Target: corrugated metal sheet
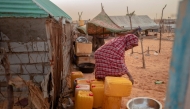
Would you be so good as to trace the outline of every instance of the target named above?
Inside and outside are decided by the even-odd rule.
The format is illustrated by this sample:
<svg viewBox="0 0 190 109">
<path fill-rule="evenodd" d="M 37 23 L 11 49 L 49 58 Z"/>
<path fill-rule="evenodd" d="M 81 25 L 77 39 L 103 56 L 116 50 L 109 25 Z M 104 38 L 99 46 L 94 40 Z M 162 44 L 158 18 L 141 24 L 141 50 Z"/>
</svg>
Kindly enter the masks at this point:
<svg viewBox="0 0 190 109">
<path fill-rule="evenodd" d="M 139 27 L 139 26 L 143 29 L 141 30 L 152 29 L 158 29 L 159 27 L 159 25 L 157 24 L 151 19 L 146 15 L 137 15 L 139 16 L 135 15 L 137 16 L 132 16 L 131 21 L 132 19 L 132 25 L 133 29 Z M 125 28 L 125 29 L 129 30 L 131 29 L 130 26 L 130 21 L 128 16 L 109 16 L 116 24 L 120 26 Z"/>
<path fill-rule="evenodd" d="M 72 18 L 57 6 L 55 4 L 48 0 L 33 0 L 33 1 L 47 12 L 52 16 L 55 17 L 61 17 L 61 16 L 71 20 Z"/>
<path fill-rule="evenodd" d="M 0 17 L 32 17 L 37 18 L 48 17 L 50 15 L 54 17 L 63 17 L 71 20 L 71 17 L 58 7 L 54 4 L 48 0 L 0 0 Z"/>
</svg>

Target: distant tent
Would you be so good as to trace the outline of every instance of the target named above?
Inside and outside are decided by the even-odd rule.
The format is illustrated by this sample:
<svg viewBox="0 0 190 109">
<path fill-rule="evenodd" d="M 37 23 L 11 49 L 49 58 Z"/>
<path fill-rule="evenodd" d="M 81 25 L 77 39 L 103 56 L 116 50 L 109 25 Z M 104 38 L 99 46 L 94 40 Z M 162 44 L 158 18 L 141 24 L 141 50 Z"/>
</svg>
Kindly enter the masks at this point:
<svg viewBox="0 0 190 109">
<path fill-rule="evenodd" d="M 155 29 L 159 29 L 159 25 L 154 22 L 151 18 L 148 17 L 150 16 L 144 15 L 136 15 L 131 17 L 132 25 L 132 29 L 138 28 L 140 25 L 140 27 L 142 30 Z M 131 30 L 129 17 L 127 16 L 109 16 L 112 20 L 114 22 L 121 27 L 123 27 L 127 30 Z"/>
<path fill-rule="evenodd" d="M 113 22 L 110 18 L 105 12 L 103 8 L 102 7 L 102 11 L 94 18 L 89 22 L 87 24 L 87 31 L 89 35 L 97 35 L 110 33 L 114 32 L 114 33 L 126 31 L 125 29 L 119 26 Z"/>
</svg>

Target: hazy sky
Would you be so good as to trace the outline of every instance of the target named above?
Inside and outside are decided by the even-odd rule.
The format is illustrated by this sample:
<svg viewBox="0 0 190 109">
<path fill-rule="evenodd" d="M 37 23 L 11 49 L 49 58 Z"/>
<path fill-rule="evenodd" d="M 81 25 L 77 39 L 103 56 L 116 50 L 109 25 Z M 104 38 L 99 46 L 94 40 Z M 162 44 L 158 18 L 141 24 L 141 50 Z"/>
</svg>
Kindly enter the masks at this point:
<svg viewBox="0 0 190 109">
<path fill-rule="evenodd" d="M 103 4 L 105 12 L 110 16 L 121 16 L 126 15 L 127 11 L 126 7 L 128 6 L 129 8 L 129 12 L 135 11 L 135 14 L 138 15 L 147 15 L 151 18 L 153 19 L 156 18 L 161 18 L 161 12 L 163 7 L 167 4 L 167 6 L 164 11 L 164 18 L 166 18 L 170 17 L 175 18 L 178 8 L 178 4 L 180 0 L 49 0 L 51 1 L 59 7 L 69 15 L 71 16 L 73 20 L 77 20 L 79 18 L 78 13 L 83 11 L 82 18 L 84 20 L 91 19 L 101 12 L 101 3 Z"/>
</svg>

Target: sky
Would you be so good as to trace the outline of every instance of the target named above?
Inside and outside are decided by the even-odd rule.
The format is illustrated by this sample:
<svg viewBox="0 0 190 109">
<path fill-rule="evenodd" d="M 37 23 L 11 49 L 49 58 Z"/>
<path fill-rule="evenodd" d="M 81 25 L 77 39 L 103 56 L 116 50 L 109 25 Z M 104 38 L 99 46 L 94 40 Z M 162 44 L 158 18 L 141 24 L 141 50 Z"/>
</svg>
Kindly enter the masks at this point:
<svg viewBox="0 0 190 109">
<path fill-rule="evenodd" d="M 79 18 L 78 11 L 79 13 L 83 12 L 82 16 L 82 20 L 85 20 L 92 19 L 101 12 L 101 4 L 102 2 L 105 12 L 110 16 L 123 16 L 127 14 L 127 5 L 130 13 L 131 12 L 135 11 L 135 14 L 138 15 L 148 15 L 150 18 L 155 19 L 160 19 L 163 7 L 167 4 L 166 9 L 165 7 L 163 18 L 169 18 L 167 17 L 176 18 L 177 13 L 178 9 L 178 4 L 180 0 L 50 0 L 65 12 L 74 20 L 78 20 Z"/>
</svg>

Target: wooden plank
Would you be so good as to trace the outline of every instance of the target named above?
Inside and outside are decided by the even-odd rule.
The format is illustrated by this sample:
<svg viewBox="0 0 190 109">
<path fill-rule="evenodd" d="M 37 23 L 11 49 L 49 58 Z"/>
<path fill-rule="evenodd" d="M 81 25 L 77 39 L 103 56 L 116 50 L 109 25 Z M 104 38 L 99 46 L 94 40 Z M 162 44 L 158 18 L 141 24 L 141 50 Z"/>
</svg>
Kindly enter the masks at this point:
<svg viewBox="0 0 190 109">
<path fill-rule="evenodd" d="M 189 70 L 190 60 L 190 48 L 189 50 L 190 44 L 190 30 L 189 32 L 190 24 L 189 20 L 190 18 L 190 1 L 188 0 L 184 0 L 180 2 L 178 13 L 177 24 L 175 34 L 176 34 L 174 43 L 172 56 L 170 68 L 170 76 L 169 85 L 167 93 L 167 97 L 165 107 L 165 109 L 184 109 L 186 105 L 187 108 L 185 109 L 189 109 L 190 105 L 189 103 L 190 101 L 185 101 L 188 100 L 189 100 L 189 93 L 190 89 L 188 89 L 189 83 L 190 74 Z"/>
<path fill-rule="evenodd" d="M 49 52 L 49 59 L 52 60 L 52 49 L 51 42 L 50 29 L 50 23 L 48 19 L 46 22 L 46 33 L 48 46 Z"/>
</svg>

